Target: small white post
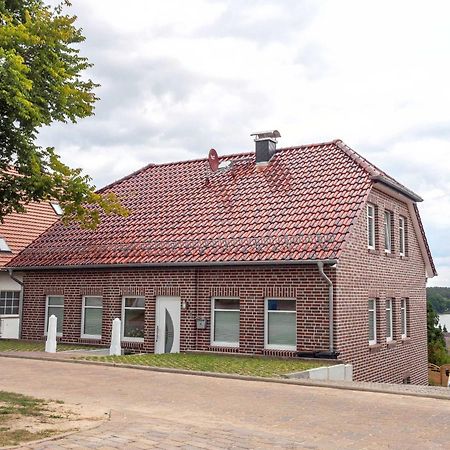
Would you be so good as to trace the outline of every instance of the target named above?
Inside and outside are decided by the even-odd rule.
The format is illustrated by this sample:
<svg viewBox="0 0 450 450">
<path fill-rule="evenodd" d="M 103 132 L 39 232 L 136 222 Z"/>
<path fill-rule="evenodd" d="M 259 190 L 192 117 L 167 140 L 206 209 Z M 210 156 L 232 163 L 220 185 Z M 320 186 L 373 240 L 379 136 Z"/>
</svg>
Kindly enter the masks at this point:
<svg viewBox="0 0 450 450">
<path fill-rule="evenodd" d="M 111 341 L 109 353 L 112 356 L 120 356 L 122 352 L 121 345 L 121 321 L 118 317 L 113 320 L 112 330 Z"/>
<path fill-rule="evenodd" d="M 57 329 L 57 318 L 55 315 L 51 315 L 49 319 L 48 318 L 48 323 L 47 338 L 45 346 L 45 352 L 52 353 L 56 353 L 57 345 L 56 339 Z"/>
</svg>

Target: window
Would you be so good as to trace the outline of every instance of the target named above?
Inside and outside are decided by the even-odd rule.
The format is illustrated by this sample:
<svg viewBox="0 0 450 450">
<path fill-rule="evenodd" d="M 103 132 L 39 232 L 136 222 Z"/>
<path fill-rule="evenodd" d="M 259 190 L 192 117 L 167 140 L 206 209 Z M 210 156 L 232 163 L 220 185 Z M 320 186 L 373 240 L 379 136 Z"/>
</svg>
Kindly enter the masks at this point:
<svg viewBox="0 0 450 450">
<path fill-rule="evenodd" d="M 57 320 L 57 336 L 62 336 L 63 325 L 64 311 L 64 296 L 47 296 L 46 314 L 45 329 L 45 335 L 48 330 L 48 318 L 55 314 Z"/>
<path fill-rule="evenodd" d="M 141 297 L 124 297 L 123 300 L 122 323 L 122 332 L 124 340 L 135 341 L 143 341 L 144 339 L 145 306 L 145 298 Z"/>
<path fill-rule="evenodd" d="M 400 215 L 399 220 L 399 252 L 400 256 L 405 256 L 406 254 L 406 219 Z"/>
<path fill-rule="evenodd" d="M 51 205 L 55 213 L 60 216 L 63 215 L 63 211 L 61 207 L 58 203 L 51 203 Z"/>
<path fill-rule="evenodd" d="M 385 211 L 384 216 L 384 230 L 385 252 L 387 253 L 391 253 L 392 249 L 392 226 L 391 222 L 392 218 L 392 213 L 388 211 Z"/>
<path fill-rule="evenodd" d="M 19 313 L 20 291 L 0 291 L 0 315 L 18 315 Z"/>
<path fill-rule="evenodd" d="M 393 304 L 392 299 L 387 299 L 386 302 L 385 310 L 386 314 L 386 341 L 389 342 L 393 341 Z"/>
<path fill-rule="evenodd" d="M 266 299 L 265 306 L 265 346 L 269 349 L 296 350 L 296 342 L 297 338 L 296 325 L 296 301 L 292 299 Z"/>
<path fill-rule="evenodd" d="M 407 301 L 404 297 L 402 300 L 401 298 L 401 306 L 400 310 L 401 318 L 401 338 L 404 339 L 407 337 Z"/>
<path fill-rule="evenodd" d="M 11 252 L 11 250 L 6 241 L 4 238 L 0 237 L 0 252 Z"/>
<path fill-rule="evenodd" d="M 240 303 L 239 299 L 231 298 L 216 298 L 212 300 L 213 311 L 212 312 L 212 323 L 211 330 L 212 334 L 211 339 L 213 345 L 235 347 L 239 346 L 240 311 Z"/>
<path fill-rule="evenodd" d="M 368 204 L 367 207 L 367 224 L 368 244 L 368 248 L 371 249 L 375 249 L 375 209 L 374 205 Z"/>
<path fill-rule="evenodd" d="M 81 336 L 88 338 L 100 339 L 102 332 L 102 297 L 96 296 L 84 296 L 83 299 L 82 326 L 82 331 Z"/>
<path fill-rule="evenodd" d="M 374 299 L 369 299 L 368 305 L 369 321 L 368 319 L 369 337 L 369 345 L 373 345 L 377 343 L 376 322 L 376 300 Z"/>
</svg>

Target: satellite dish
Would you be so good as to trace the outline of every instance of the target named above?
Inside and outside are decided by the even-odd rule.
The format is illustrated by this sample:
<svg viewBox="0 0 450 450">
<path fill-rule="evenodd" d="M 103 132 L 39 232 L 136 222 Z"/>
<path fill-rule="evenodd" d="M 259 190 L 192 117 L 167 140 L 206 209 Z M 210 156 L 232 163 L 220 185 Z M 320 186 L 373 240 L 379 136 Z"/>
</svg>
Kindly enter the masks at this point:
<svg viewBox="0 0 450 450">
<path fill-rule="evenodd" d="M 219 158 L 216 150 L 212 148 L 213 149 L 210 149 L 208 157 L 208 161 L 211 169 L 213 172 L 217 171 L 219 166 Z"/>
</svg>

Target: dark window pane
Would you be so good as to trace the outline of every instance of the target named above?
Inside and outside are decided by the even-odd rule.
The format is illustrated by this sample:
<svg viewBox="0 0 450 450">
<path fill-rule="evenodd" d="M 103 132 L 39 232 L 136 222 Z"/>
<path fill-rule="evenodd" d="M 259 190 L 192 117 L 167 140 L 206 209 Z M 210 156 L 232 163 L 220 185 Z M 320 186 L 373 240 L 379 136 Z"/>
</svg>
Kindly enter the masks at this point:
<svg viewBox="0 0 450 450">
<path fill-rule="evenodd" d="M 127 307 L 144 308 L 145 304 L 145 299 L 143 298 L 142 298 L 129 297 L 125 298 L 125 306 Z"/>
<path fill-rule="evenodd" d="M 295 300 L 281 300 L 269 299 L 267 302 L 267 307 L 269 311 L 295 311 L 296 309 L 296 304 Z"/>
<path fill-rule="evenodd" d="M 137 310 L 127 309 L 125 310 L 124 329 L 124 337 L 135 338 L 144 338 L 144 330 L 145 310 Z"/>
<path fill-rule="evenodd" d="M 239 310 L 239 299 L 215 299 L 215 309 L 222 309 Z"/>
</svg>

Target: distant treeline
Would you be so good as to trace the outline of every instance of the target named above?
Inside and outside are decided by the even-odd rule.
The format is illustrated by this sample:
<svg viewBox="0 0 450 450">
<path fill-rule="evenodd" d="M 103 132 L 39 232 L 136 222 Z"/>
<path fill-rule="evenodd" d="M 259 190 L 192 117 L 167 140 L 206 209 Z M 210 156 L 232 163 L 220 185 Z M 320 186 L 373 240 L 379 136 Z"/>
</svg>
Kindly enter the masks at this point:
<svg viewBox="0 0 450 450">
<path fill-rule="evenodd" d="M 427 287 L 427 298 L 428 302 L 432 305 L 433 309 L 439 314 L 450 313 L 450 287 Z"/>
</svg>

